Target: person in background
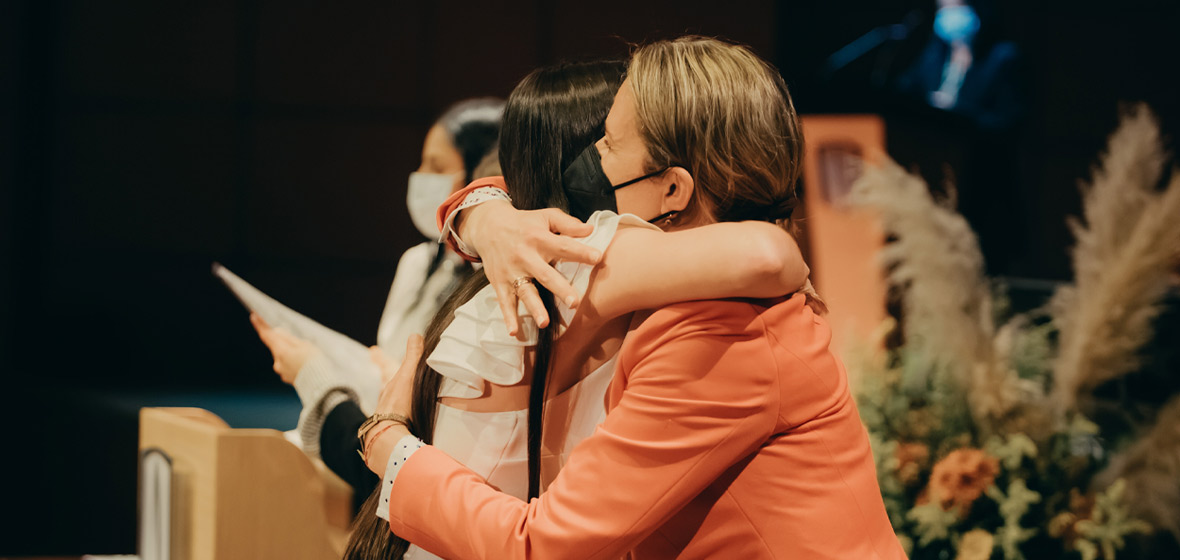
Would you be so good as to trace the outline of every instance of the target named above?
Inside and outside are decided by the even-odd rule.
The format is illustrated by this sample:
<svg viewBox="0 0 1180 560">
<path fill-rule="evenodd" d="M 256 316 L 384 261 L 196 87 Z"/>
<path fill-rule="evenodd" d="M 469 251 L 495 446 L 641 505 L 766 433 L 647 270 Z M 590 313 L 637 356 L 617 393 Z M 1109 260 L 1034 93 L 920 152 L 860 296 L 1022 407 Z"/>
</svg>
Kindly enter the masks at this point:
<svg viewBox="0 0 1180 560">
<path fill-rule="evenodd" d="M 1021 124 L 1026 88 L 1019 51 L 1014 43 L 1003 39 L 996 4 L 988 0 L 938 0 L 932 35 L 916 60 L 895 82 L 898 92 L 938 111 L 915 114 L 908 126 L 926 130 L 924 143 L 895 147 L 894 157 L 905 163 L 917 165 L 933 191 L 957 202 L 957 207 L 978 235 L 989 275 L 1011 274 L 1013 264 L 1020 260 L 1026 238 L 1021 189 Z"/>
<path fill-rule="evenodd" d="M 987 130 L 1003 130 L 1013 126 L 1020 113 L 1022 103 L 1017 68 L 1019 57 L 1017 48 L 1013 43 L 999 40 L 991 5 L 984 0 L 937 0 L 938 7 L 933 24 L 934 33 L 917 59 L 896 81 L 899 92 L 917 97 L 934 107 L 962 115 L 972 120 L 979 128 Z"/>
<path fill-rule="evenodd" d="M 440 243 L 435 217 L 437 206 L 453 192 L 480 175 L 474 172 L 483 161 L 482 171 L 498 175 L 495 159 L 487 160 L 489 154 L 494 154 L 504 103 L 491 97 L 461 101 L 448 108 L 429 130 L 423 144 L 420 168 L 408 176 L 407 205 L 413 224 L 428 240 L 408 249 L 400 259 L 378 327 L 377 343 L 389 353 L 389 359 L 400 360 L 409 335 L 421 335 L 441 304 L 474 271 L 471 266 Z M 294 386 L 303 406 L 296 430 L 303 450 L 313 457 L 320 457 L 329 468 L 352 486 L 357 507 L 376 485 L 377 478 L 368 471 L 356 452 L 356 431 L 366 416 L 359 408 L 358 388 L 343 384 L 333 365 L 311 344 L 281 329 L 272 328 L 253 313 L 250 320 L 274 357 L 274 369 L 283 381 Z"/>
<path fill-rule="evenodd" d="M 474 99 L 457 103 L 446 111 L 429 131 L 424 142 L 421 167 L 410 175 L 407 193 L 407 205 L 413 224 L 428 240 L 406 251 L 399 262 L 394 280 L 378 329 L 378 345 L 387 351 L 390 359 L 399 360 L 406 341 L 411 333 L 421 335 L 441 304 L 472 271 L 472 267 L 438 241 L 440 235 L 435 218 L 436 209 L 449 195 L 480 176 L 499 175 L 493 154 L 496 150 L 504 101 L 497 99 Z M 480 175 L 474 172 L 483 164 Z"/>
</svg>

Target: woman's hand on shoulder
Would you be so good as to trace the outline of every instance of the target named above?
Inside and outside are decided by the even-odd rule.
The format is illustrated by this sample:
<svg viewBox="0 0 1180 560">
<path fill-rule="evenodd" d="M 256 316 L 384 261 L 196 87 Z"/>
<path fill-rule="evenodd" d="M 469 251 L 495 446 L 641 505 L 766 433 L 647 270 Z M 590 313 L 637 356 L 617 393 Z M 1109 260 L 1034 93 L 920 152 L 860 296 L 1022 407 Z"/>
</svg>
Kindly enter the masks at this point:
<svg viewBox="0 0 1180 560">
<path fill-rule="evenodd" d="M 413 387 L 416 371 L 424 350 L 424 341 L 421 335 L 410 335 L 407 343 L 405 356 L 399 365 L 385 355 L 379 347 L 374 346 L 370 348 L 370 359 L 381 368 L 383 383 L 375 413 L 396 413 L 410 418 L 413 398 Z"/>
<path fill-rule="evenodd" d="M 384 381 L 374 414 L 396 414 L 410 419 L 412 415 L 413 389 L 417 368 L 424 350 L 424 341 L 420 335 L 411 335 L 408 340 L 404 360 L 397 366 L 376 346 L 370 348 L 370 359 L 381 368 Z M 397 441 L 410 433 L 406 424 L 391 422 L 389 426 L 374 428 L 367 433 L 364 447 L 367 451 L 363 456 L 367 466 L 380 477 L 385 472 L 390 453 Z"/>
<path fill-rule="evenodd" d="M 518 210 L 506 201 L 492 201 L 461 211 L 462 219 L 458 226 L 460 237 L 478 253 L 490 283 L 494 288 L 510 334 L 518 333 L 517 301 L 521 301 L 540 327 L 548 325 L 549 317 L 534 285 L 521 279 L 535 280 L 551 291 L 555 297 L 572 308 L 580 304 L 580 296 L 552 264 L 559 260 L 595 264 L 601 259 L 602 253 L 572 239 L 592 234 L 593 227 L 557 209 L 546 209 L 526 211 Z"/>
<path fill-rule="evenodd" d="M 283 382 L 293 385 L 299 372 L 312 357 L 321 352 L 314 344 L 293 335 L 282 328 L 272 327 L 256 313 L 250 313 L 250 319 L 251 323 L 258 333 L 259 337 L 271 352 L 274 360 L 274 371 L 278 373 Z"/>
</svg>

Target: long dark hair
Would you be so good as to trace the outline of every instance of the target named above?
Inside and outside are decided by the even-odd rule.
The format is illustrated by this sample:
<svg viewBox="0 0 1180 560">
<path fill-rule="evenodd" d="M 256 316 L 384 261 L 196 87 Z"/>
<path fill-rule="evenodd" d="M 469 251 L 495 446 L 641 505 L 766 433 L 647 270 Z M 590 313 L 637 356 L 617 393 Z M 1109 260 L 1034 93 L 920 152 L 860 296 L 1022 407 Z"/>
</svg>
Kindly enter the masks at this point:
<svg viewBox="0 0 1180 560">
<path fill-rule="evenodd" d="M 423 356 L 416 368 L 409 428 L 412 433 L 427 443 L 432 443 L 437 406 L 437 397 L 442 378 L 436 371 L 426 365 L 425 357 L 430 355 L 437 345 L 443 332 L 453 319 L 454 311 L 473 296 L 488 283 L 485 273 L 481 269 L 467 278 L 462 283 L 443 303 L 425 331 Z M 352 532 L 343 558 L 347 560 L 379 560 L 401 558 L 409 548 L 409 542 L 394 535 L 384 521 L 375 515 L 380 499 L 380 484 L 362 505 L 353 522 Z"/>
<path fill-rule="evenodd" d="M 525 77 L 510 96 L 505 112 L 500 143 L 500 162 L 515 206 L 520 209 L 558 208 L 569 211 L 568 199 L 560 188 L 563 172 L 583 150 L 603 136 L 604 122 L 625 70 L 623 62 L 566 63 L 537 70 Z M 528 420 L 528 498 L 539 496 L 540 470 L 540 452 L 548 373 L 550 368 L 557 313 L 552 294 L 542 286 L 536 285 L 551 320 L 549 326 L 539 330 L 530 392 Z"/>
<path fill-rule="evenodd" d="M 499 151 L 500 162 L 515 207 L 526 210 L 550 207 L 568 209 L 567 199 L 560 188 L 562 172 L 579 153 L 603 135 L 603 124 L 626 67 L 622 62 L 562 63 L 534 71 L 523 79 L 508 98 L 501 127 Z M 442 376 L 426 364 L 425 358 L 434 350 L 443 332 L 453 319 L 454 311 L 489 283 L 482 269 L 467 279 L 441 306 L 426 331 L 423 357 L 417 364 L 410 430 L 428 444 L 432 442 Z M 387 524 L 376 516 L 380 492 L 378 487 L 358 511 L 344 559 L 349 560 L 369 560 L 401 558 L 409 547 L 408 542 L 390 532 Z M 547 328 L 539 329 L 530 395 L 528 436 L 529 498 L 539 495 L 541 427 L 555 330 L 552 320 Z M 552 294 L 538 286 L 551 318 L 558 316 Z"/>
</svg>

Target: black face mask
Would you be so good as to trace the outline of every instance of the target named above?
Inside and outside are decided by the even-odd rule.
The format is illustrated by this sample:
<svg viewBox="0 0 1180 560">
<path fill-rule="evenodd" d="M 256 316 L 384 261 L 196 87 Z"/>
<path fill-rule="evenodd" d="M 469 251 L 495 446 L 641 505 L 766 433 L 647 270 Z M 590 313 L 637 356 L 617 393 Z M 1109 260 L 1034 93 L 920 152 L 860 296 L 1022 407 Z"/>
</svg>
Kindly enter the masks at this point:
<svg viewBox="0 0 1180 560">
<path fill-rule="evenodd" d="M 570 214 L 584 222 L 597 210 L 608 210 L 617 213 L 617 204 L 614 191 L 662 173 L 668 169 L 667 167 L 616 185 L 612 185 L 602 169 L 600 155 L 595 144 L 591 144 L 563 171 L 562 186 L 570 205 Z M 659 216 L 652 220 L 657 220 L 665 216 Z"/>
</svg>

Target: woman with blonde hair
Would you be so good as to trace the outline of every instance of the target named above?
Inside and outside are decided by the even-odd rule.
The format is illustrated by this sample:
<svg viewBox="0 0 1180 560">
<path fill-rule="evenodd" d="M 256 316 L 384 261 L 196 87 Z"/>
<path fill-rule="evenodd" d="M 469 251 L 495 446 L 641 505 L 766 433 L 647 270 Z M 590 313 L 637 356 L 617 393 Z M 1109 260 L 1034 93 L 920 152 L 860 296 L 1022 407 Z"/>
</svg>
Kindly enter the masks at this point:
<svg viewBox="0 0 1180 560">
<path fill-rule="evenodd" d="M 526 502 L 503 494 L 441 452 L 411 436 L 398 415 L 408 415 L 416 349 L 382 392 L 379 434 L 365 438 L 366 462 L 382 479 L 383 511 L 394 532 L 437 554 L 450 558 L 616 558 L 629 552 L 633 557 L 840 558 L 905 558 L 883 507 L 868 439 L 850 395 L 845 369 L 829 348 L 830 332 L 810 295 L 763 299 L 698 301 L 671 305 L 634 316 L 618 352 L 618 364 L 607 395 L 608 412 L 603 423 L 571 453 L 560 473 L 539 498 Z M 576 191 L 601 194 L 590 198 L 658 224 L 670 234 L 637 229 L 619 232 L 591 276 L 585 296 L 564 338 L 557 342 L 551 376 L 558 377 L 578 351 L 579 317 L 596 317 L 596 288 L 635 271 L 613 263 L 627 250 L 623 234 L 670 237 L 691 234 L 719 221 L 759 220 L 783 224 L 793 209 L 802 145 L 797 118 L 781 76 L 746 48 L 706 38 L 690 37 L 642 46 L 634 54 L 606 122 L 604 138 L 579 158 L 585 170 Z M 517 231 L 526 220 L 501 201 L 470 208 L 458 230 L 485 262 L 490 281 L 512 286 L 525 306 L 537 314 L 537 296 L 524 263 L 547 260 L 501 250 L 512 242 L 495 231 Z M 675 272 L 639 264 L 639 272 L 667 279 Z"/>
</svg>

